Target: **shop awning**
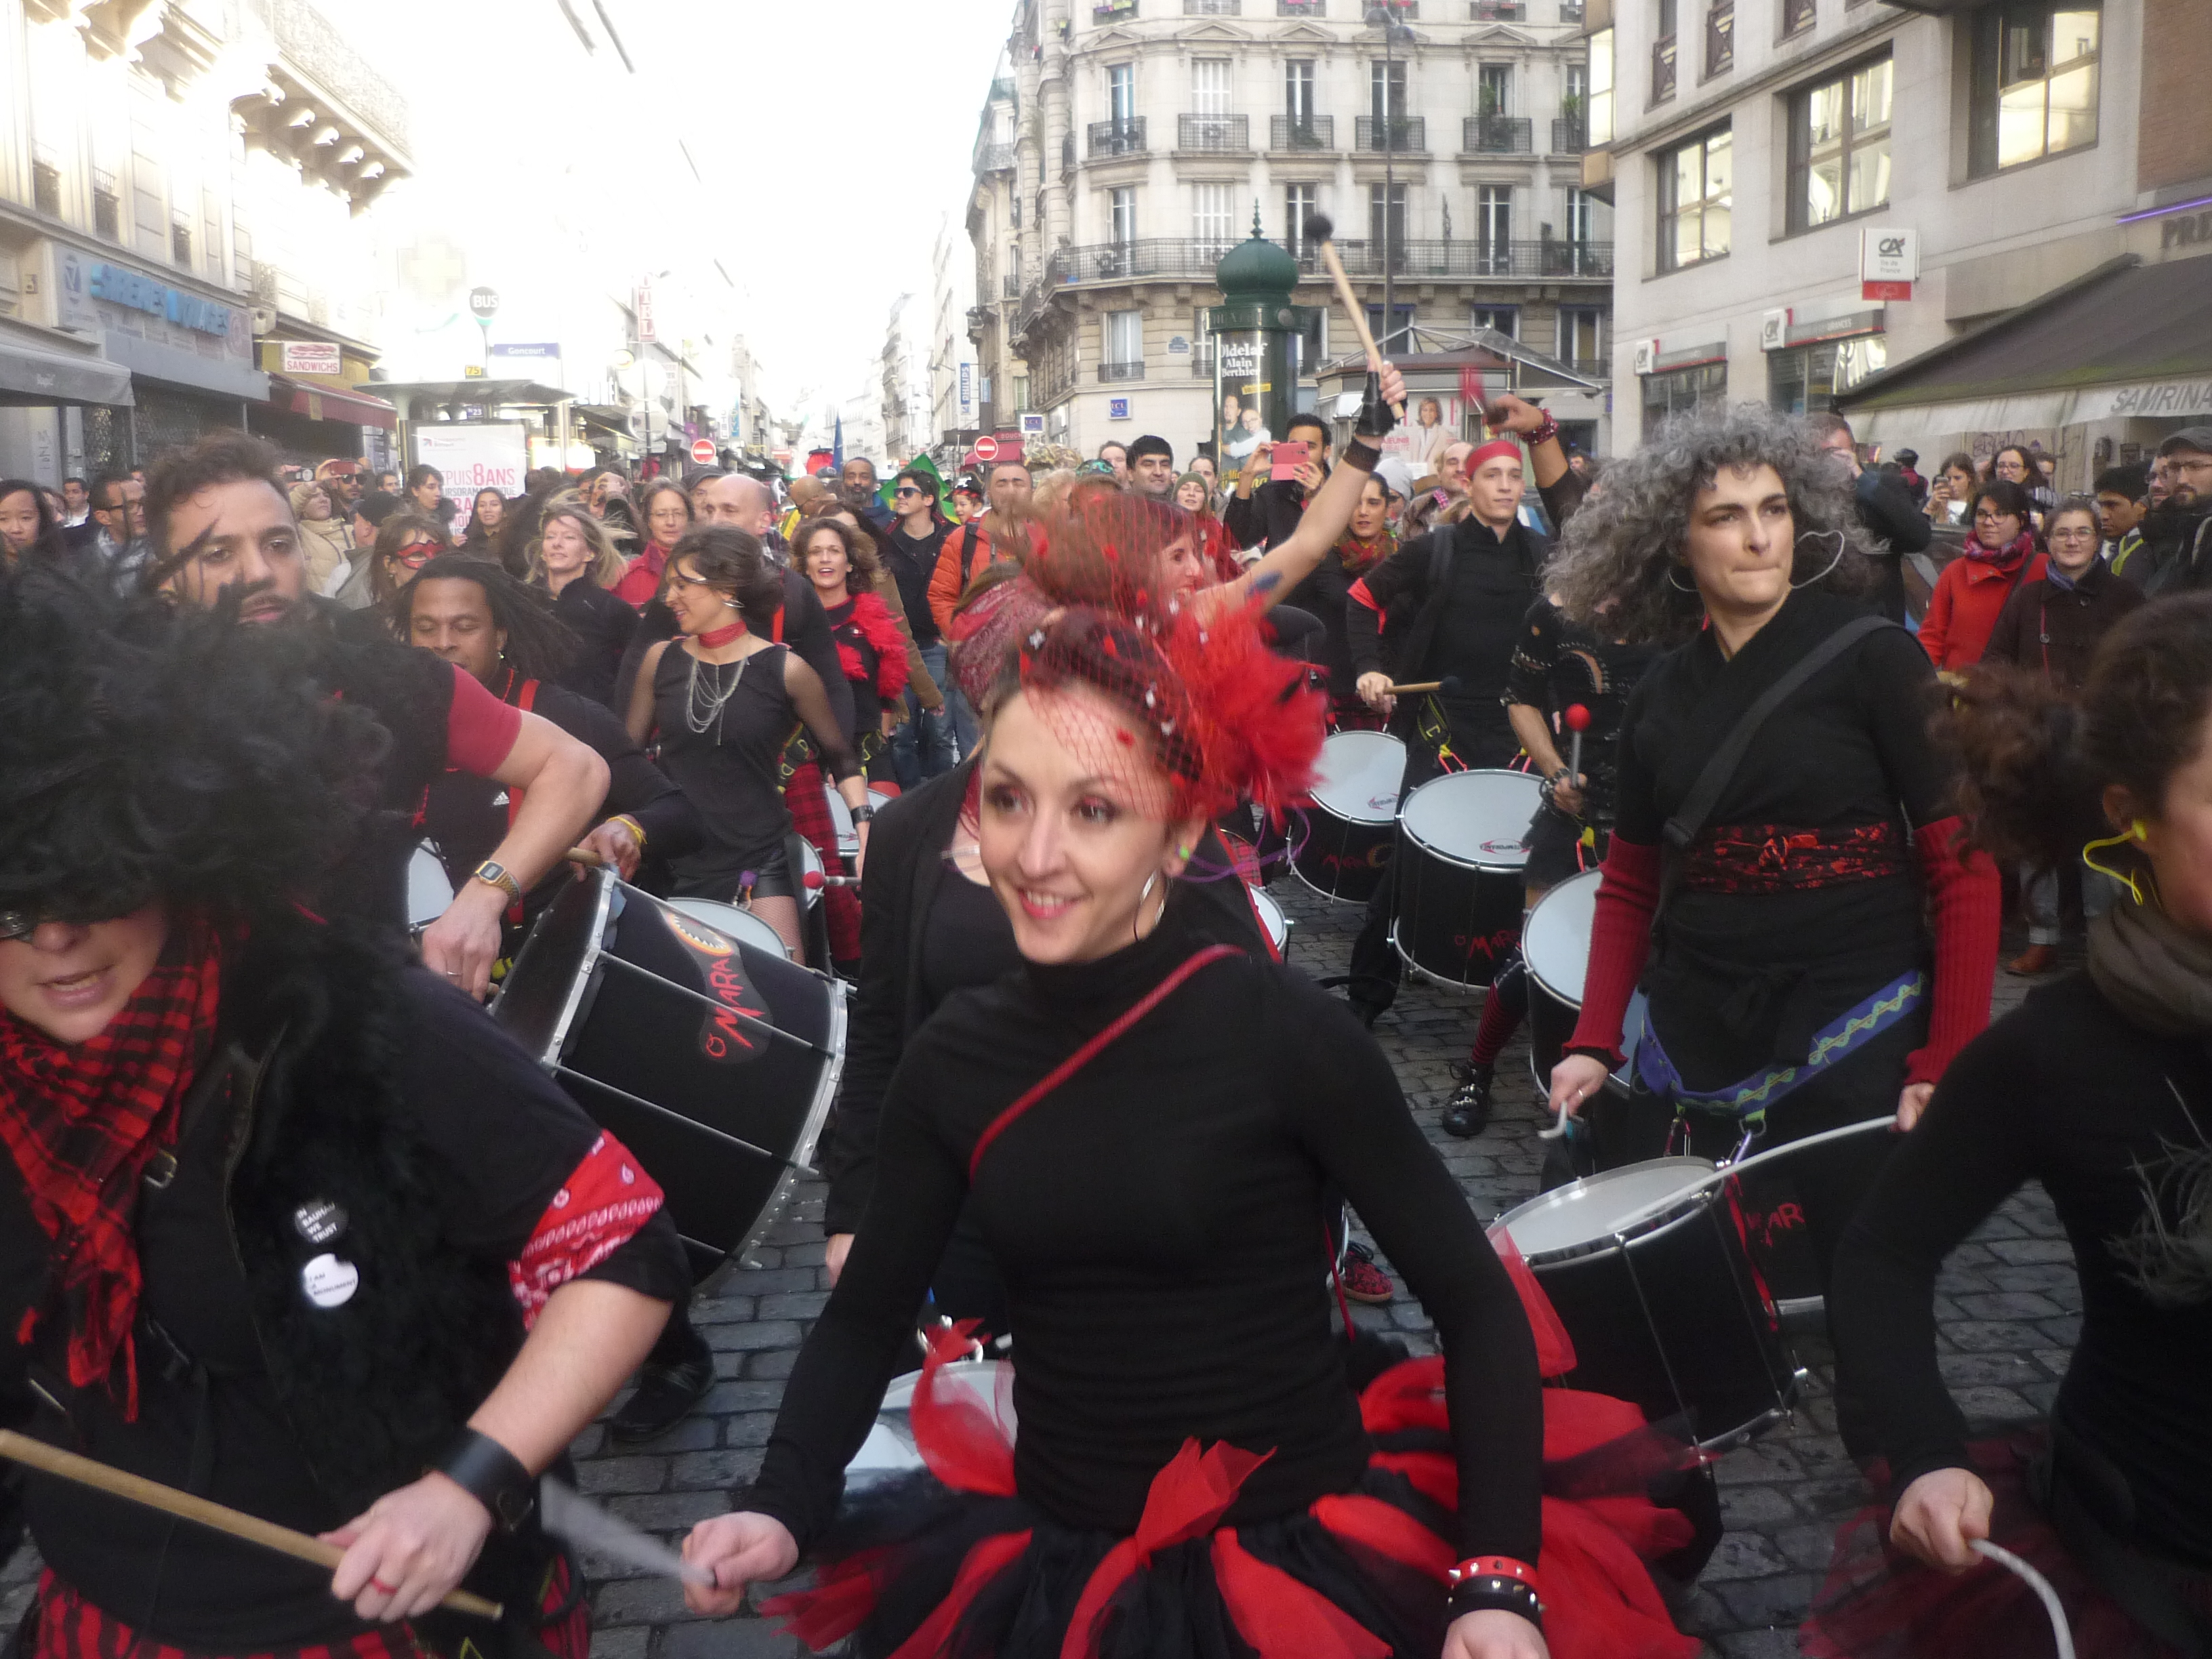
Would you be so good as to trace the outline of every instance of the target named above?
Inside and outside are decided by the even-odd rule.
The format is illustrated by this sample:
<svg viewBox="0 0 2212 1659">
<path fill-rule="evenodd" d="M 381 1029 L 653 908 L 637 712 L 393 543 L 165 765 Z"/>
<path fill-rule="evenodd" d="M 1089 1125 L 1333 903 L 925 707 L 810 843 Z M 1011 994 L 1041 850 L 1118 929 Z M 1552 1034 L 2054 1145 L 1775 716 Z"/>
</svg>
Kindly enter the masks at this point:
<svg viewBox="0 0 2212 1659">
<path fill-rule="evenodd" d="M 271 374 L 269 403 L 278 409 L 313 420 L 325 420 L 388 430 L 396 429 L 398 412 L 392 404 L 382 399 L 293 380 L 282 374 Z"/>
<path fill-rule="evenodd" d="M 1940 405 L 1985 411 L 1985 416 L 1943 429 L 1991 429 L 2070 424 L 2107 418 L 2200 414 L 2197 388 L 2212 380 L 2212 262 L 2191 258 L 2150 265 L 2128 255 L 1943 344 L 1865 380 L 1838 400 L 1851 414 Z"/>
<path fill-rule="evenodd" d="M 131 406 L 134 402 L 128 368 L 100 358 L 67 356 L 0 340 L 0 403 L 28 401 L 32 403 Z"/>
</svg>

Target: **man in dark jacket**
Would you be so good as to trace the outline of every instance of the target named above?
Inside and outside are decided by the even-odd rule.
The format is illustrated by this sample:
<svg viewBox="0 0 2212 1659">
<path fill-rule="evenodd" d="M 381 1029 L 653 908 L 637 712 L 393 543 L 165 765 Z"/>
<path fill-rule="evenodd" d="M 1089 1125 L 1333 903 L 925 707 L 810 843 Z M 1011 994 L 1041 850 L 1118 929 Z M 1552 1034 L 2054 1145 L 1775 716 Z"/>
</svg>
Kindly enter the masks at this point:
<svg viewBox="0 0 2212 1659">
<path fill-rule="evenodd" d="M 1468 458 L 1468 516 L 1405 546 L 1352 586 L 1346 608 L 1346 640 L 1361 698 L 1389 718 L 1391 732 L 1407 745 L 1400 805 L 1420 786 L 1449 769 L 1504 768 L 1519 750 L 1503 699 L 1522 618 L 1538 594 L 1546 544 L 1517 520 L 1524 484 L 1521 446 L 1503 439 L 1479 448 Z M 1395 893 L 1394 872 L 1386 872 L 1352 952 L 1349 994 L 1355 1009 L 1369 1024 L 1395 1000 L 1401 966 L 1388 939 Z M 1389 693 L 1393 682 L 1449 681 L 1447 690 L 1401 701 Z"/>
<path fill-rule="evenodd" d="M 2141 523 L 2142 544 L 2122 568 L 2149 597 L 2212 586 L 2212 426 L 2199 425 L 2176 432 L 2160 445 L 2156 459 L 2168 493 L 2154 504 Z"/>
<path fill-rule="evenodd" d="M 1854 479 L 1854 497 L 1860 520 L 1869 534 L 1887 547 L 1887 556 L 1878 559 L 1875 585 L 1867 598 L 1883 616 L 1902 624 L 1906 615 L 1902 562 L 1905 554 L 1924 550 L 1933 540 L 1933 526 L 1899 477 L 1862 465 L 1851 428 L 1843 416 L 1830 411 L 1816 411 L 1805 417 L 1820 439 L 1821 447 L 1832 453 Z"/>
</svg>

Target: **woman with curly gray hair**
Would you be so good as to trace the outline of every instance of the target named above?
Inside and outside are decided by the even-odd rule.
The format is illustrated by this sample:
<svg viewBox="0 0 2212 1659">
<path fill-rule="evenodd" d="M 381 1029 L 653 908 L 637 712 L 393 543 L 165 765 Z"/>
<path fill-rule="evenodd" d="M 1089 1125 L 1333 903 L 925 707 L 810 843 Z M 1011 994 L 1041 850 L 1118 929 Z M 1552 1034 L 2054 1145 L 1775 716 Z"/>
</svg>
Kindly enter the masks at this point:
<svg viewBox="0 0 2212 1659">
<path fill-rule="evenodd" d="M 1646 450 L 1609 468 L 1604 485 L 1571 521 L 1548 581 L 1570 614 L 1631 638 L 1690 639 L 1658 658 L 1630 699 L 1619 743 L 1616 825 L 1601 884 L 1583 1012 L 1568 1054 L 1553 1072 L 1552 1105 L 1574 1114 L 1622 1063 L 1622 1018 L 1639 980 L 1647 999 L 1631 1097 L 1608 1103 L 1591 1124 L 1601 1166 L 1658 1156 L 1682 1121 L 1693 1147 L 1713 1156 L 1894 1115 L 1909 1128 L 1952 1055 L 1987 1024 L 1997 935 L 1998 878 L 1987 856 L 1960 850 L 1952 767 L 1932 741 L 1933 671 L 1911 635 L 1858 602 L 1867 562 L 1845 479 L 1824 464 L 1805 423 L 1753 407 L 1703 414 L 1667 426 Z M 1891 1138 L 1870 1133 L 1845 1139 L 1802 1165 L 1795 1197 L 1821 1271 Z"/>
</svg>

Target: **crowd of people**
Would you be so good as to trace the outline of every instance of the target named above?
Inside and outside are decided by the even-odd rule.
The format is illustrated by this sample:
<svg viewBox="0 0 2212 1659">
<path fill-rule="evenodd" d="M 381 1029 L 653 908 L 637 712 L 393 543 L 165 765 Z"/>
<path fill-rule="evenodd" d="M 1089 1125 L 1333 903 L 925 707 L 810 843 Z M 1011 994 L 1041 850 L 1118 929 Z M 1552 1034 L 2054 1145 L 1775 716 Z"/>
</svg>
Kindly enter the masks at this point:
<svg viewBox="0 0 2212 1659">
<path fill-rule="evenodd" d="M 1682 1425 L 1554 1382 L 1574 1364 L 1540 1279 L 1480 1229 L 1370 1034 L 1397 994 L 1411 885 L 1385 866 L 1336 994 L 1279 960 L 1249 891 L 1289 857 L 1330 733 L 1386 732 L 1404 750 L 1399 799 L 1455 773 L 1533 772 L 1519 900 L 1598 872 L 1582 1004 L 1548 1084 L 1575 1180 L 1687 1150 L 1719 1164 L 1850 1131 L 1799 1185 L 1847 1446 L 1888 1483 L 1895 1549 L 1954 1573 L 1991 1537 L 2054 1567 L 2080 1629 L 2208 1651 L 2212 1517 L 2203 1435 L 2212 1310 L 2201 1103 L 2212 1107 L 2212 428 L 2062 495 L 2041 451 L 1875 461 L 1838 416 L 1707 410 L 1603 465 L 1571 453 L 1540 406 L 1504 395 L 1463 442 L 1417 410 L 1414 448 L 1384 458 L 1405 386 L 1380 366 L 1347 437 L 1316 415 L 1239 424 L 1229 475 L 1155 437 L 943 473 L 854 459 L 785 488 L 742 472 L 532 474 L 515 498 L 339 460 L 289 469 L 258 440 L 228 434 L 62 490 L 0 479 L 0 1128 L 17 1179 L 0 1182 L 0 1415 L 33 1437 L 315 1535 L 340 1553 L 320 1571 L 43 1477 L 15 1490 L 46 1569 L 18 1644 L 40 1656 L 588 1651 L 580 1567 L 533 1514 L 536 1480 L 609 1405 L 617 1441 L 647 1443 L 684 1420 L 715 1380 L 674 1218 L 650 1170 L 482 1012 L 541 918 L 579 878 L 749 910 L 794 960 L 852 983 L 822 1221 L 834 1291 L 799 1357 L 757 1480 L 686 1540 L 696 1610 L 734 1613 L 754 1583 L 815 1573 L 773 1607 L 813 1645 L 890 1655 L 1686 1656 L 1663 1591 L 1693 1576 L 1718 1535 L 1704 1457 Z M 2090 1306 L 2042 1454 L 2008 1462 L 1971 1443 L 1937 1365 L 1933 1279 L 1947 1251 L 2029 1178 L 2057 1203 Z M 1978 1602 L 1844 1545 L 1813 1627 L 1835 1654 L 1972 1652 Z M 1507 929 L 1441 1127 L 1480 1136 L 1529 977 Z M 842 1481 L 927 1310 L 937 1323 L 911 1414 L 927 1472 L 853 1496 Z M 1434 1322 L 1433 1358 L 1358 1337 L 1345 1299 L 1389 1300 L 1389 1275 L 1346 1245 L 1348 1205 Z M 2008 872 L 2028 923 L 2017 975 L 2052 975 L 2077 913 L 2087 960 L 1990 1024 Z M 1012 1361 L 1019 1437 L 935 1390 L 969 1352 Z M 439 1607 L 460 1586 L 507 1606 L 497 1638 Z M 453 896 L 416 916 L 409 868 L 429 848 Z M 1909 555 L 1949 555 L 1919 599 Z"/>
</svg>

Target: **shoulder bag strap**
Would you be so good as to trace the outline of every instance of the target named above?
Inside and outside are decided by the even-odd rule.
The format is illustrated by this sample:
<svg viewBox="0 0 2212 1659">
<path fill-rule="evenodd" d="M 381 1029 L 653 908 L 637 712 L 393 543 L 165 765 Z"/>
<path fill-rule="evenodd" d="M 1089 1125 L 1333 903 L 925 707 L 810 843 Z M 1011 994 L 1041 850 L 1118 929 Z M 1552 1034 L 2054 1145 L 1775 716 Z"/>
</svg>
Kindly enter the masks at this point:
<svg viewBox="0 0 2212 1659">
<path fill-rule="evenodd" d="M 1085 1043 L 996 1116 L 980 1135 L 971 1153 L 968 1172 L 971 1185 L 983 1157 L 995 1139 L 1021 1115 L 1072 1077 L 1160 1004 L 1197 971 L 1219 958 L 1245 954 L 1235 946 L 1218 943 L 1200 950 L 1181 963 L 1139 1000 Z"/>
<path fill-rule="evenodd" d="M 1839 628 L 1787 671 L 1747 710 L 1704 767 L 1677 812 L 1667 821 L 1662 832 L 1666 843 L 1678 852 L 1686 848 L 1705 826 L 1727 786 L 1735 775 L 1752 741 L 1770 716 L 1790 696 L 1857 642 L 1879 630 L 1897 626 L 1881 616 L 1857 617 Z"/>
</svg>

